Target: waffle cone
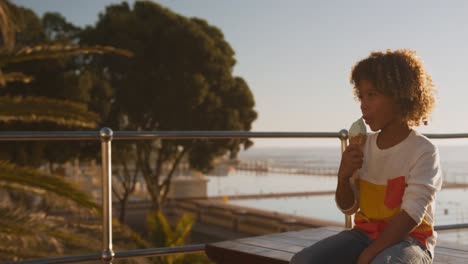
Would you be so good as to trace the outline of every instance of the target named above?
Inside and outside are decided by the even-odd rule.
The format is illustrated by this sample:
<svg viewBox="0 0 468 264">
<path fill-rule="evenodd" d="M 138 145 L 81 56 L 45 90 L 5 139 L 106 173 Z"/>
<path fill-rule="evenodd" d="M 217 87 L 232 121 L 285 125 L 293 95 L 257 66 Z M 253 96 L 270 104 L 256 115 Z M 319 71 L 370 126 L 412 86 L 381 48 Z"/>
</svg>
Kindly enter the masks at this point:
<svg viewBox="0 0 468 264">
<path fill-rule="evenodd" d="M 359 134 L 360 135 L 350 137 L 349 139 L 349 143 L 352 144 L 364 145 L 367 139 L 367 135 Z"/>
<path fill-rule="evenodd" d="M 363 134 L 358 134 L 358 135 L 350 137 L 349 139 L 349 143 L 352 144 L 356 144 L 362 147 L 363 147 L 366 142 L 367 138 L 367 135 Z M 358 170 L 354 172 L 351 178 L 351 182 L 352 181 L 354 185 L 359 177 L 359 170 Z"/>
</svg>

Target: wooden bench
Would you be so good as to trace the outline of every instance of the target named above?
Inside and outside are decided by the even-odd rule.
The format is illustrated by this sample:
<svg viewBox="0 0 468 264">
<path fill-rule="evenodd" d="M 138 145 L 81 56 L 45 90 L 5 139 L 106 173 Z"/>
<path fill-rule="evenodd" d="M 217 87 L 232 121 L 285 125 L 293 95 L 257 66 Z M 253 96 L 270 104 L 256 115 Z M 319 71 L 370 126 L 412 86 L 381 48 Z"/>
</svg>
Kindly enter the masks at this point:
<svg viewBox="0 0 468 264">
<path fill-rule="evenodd" d="M 273 234 L 261 236 L 245 238 L 228 241 L 218 242 L 206 245 L 205 251 L 209 258 L 215 262 L 221 264 L 255 264 L 287 264 L 294 254 L 304 248 L 313 244 L 321 239 L 337 233 L 344 229 L 337 227 L 322 227 L 297 231 Z M 440 241 L 436 246 L 434 263 L 440 264 L 455 263 L 468 263 L 468 246 L 464 246 Z"/>
</svg>

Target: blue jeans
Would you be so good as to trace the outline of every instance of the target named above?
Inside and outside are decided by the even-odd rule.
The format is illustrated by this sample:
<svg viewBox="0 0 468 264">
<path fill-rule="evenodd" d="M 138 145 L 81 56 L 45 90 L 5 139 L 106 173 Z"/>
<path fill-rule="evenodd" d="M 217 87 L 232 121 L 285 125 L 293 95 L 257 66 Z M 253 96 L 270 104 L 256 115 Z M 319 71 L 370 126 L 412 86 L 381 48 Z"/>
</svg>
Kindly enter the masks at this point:
<svg viewBox="0 0 468 264">
<path fill-rule="evenodd" d="M 358 230 L 352 229 L 343 231 L 337 234 L 319 241 L 313 245 L 306 248 L 294 255 L 290 262 L 292 264 L 338 264 L 355 263 L 362 251 L 374 241 L 365 234 Z M 382 251 L 372 260 L 371 264 L 379 264 L 388 263 L 397 264 L 401 263 L 424 264 L 428 264 L 432 263 L 432 258 L 428 250 L 423 247 L 416 239 L 409 237 L 401 242 L 390 247 Z"/>
</svg>

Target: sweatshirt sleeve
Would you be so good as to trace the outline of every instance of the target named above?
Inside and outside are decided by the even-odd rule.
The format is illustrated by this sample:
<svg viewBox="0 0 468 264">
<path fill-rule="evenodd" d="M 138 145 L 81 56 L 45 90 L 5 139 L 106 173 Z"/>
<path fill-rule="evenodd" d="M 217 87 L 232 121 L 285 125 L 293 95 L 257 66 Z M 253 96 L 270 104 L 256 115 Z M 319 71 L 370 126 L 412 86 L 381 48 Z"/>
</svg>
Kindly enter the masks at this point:
<svg viewBox="0 0 468 264">
<path fill-rule="evenodd" d="M 407 186 L 403 198 L 401 209 L 405 211 L 418 225 L 422 222 L 424 216 L 427 208 L 435 199 L 436 192 L 440 190 L 442 186 L 442 174 L 440 166 L 439 154 L 437 149 L 435 146 L 429 151 L 424 152 L 420 157 L 416 159 L 415 163 L 410 172 L 407 182 Z"/>
</svg>

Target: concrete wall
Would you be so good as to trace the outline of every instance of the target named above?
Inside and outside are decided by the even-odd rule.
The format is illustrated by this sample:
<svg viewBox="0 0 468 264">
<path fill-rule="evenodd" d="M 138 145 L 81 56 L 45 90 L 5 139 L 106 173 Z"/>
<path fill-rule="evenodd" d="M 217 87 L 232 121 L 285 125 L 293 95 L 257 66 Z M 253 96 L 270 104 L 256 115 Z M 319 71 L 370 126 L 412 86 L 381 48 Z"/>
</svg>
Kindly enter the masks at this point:
<svg viewBox="0 0 468 264">
<path fill-rule="evenodd" d="M 164 211 L 171 218 L 176 219 L 181 215 L 185 213 L 190 215 L 196 220 L 195 229 L 199 226 L 204 227 L 199 230 L 193 230 L 196 232 L 207 233 L 216 230 L 216 236 L 221 239 L 231 239 L 237 235 L 242 236 L 262 235 L 281 232 L 292 231 L 324 226 L 344 226 L 344 223 L 331 222 L 322 220 L 272 212 L 268 211 L 236 206 L 225 203 L 221 200 L 195 199 L 171 199 Z M 150 212 L 150 202 L 131 202 L 128 206 L 128 223 L 132 228 L 136 228 L 138 232 L 144 234 L 145 219 L 144 215 Z M 114 204 L 114 209 L 118 210 L 118 205 Z"/>
</svg>

